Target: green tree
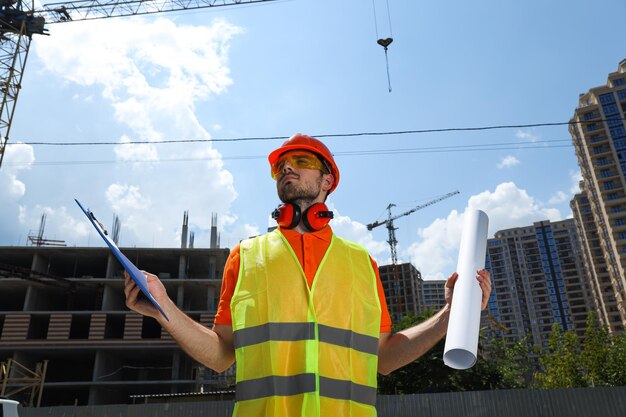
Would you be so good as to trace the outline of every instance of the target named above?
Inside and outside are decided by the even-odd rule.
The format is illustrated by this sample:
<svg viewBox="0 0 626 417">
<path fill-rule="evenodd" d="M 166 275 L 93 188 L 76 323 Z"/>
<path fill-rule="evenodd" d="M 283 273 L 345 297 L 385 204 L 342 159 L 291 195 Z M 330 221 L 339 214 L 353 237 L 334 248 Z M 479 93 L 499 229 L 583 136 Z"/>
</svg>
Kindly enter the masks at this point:
<svg viewBox="0 0 626 417">
<path fill-rule="evenodd" d="M 608 377 L 611 386 L 626 386 L 626 333 L 622 333 L 621 335 L 611 337 L 611 343 L 609 349 L 609 354 L 607 360 Z"/>
<path fill-rule="evenodd" d="M 424 356 L 386 376 L 379 375 L 379 394 L 407 394 L 423 392 L 438 392 L 483 390 L 505 388 L 517 388 L 525 385 L 523 376 L 526 371 L 525 362 L 515 358 L 518 351 L 509 349 L 502 344 L 498 344 L 487 354 L 479 348 L 479 355 L 476 363 L 472 368 L 465 370 L 456 370 L 444 365 L 442 358 L 446 340 L 442 340 Z M 394 332 L 417 324 L 431 316 L 434 312 L 427 312 L 417 316 L 407 316 L 394 326 Z"/>
<path fill-rule="evenodd" d="M 543 355 L 539 361 L 544 371 L 537 374 L 537 381 L 540 388 L 567 388 L 582 387 L 586 386 L 583 376 L 582 367 L 579 361 L 580 355 L 580 344 L 577 335 L 572 331 L 563 332 L 560 326 L 555 323 L 549 339 L 549 352 Z"/>
<path fill-rule="evenodd" d="M 619 335 L 610 335 L 605 328 L 600 327 L 596 314 L 592 312 L 588 316 L 584 337 L 581 342 L 573 331 L 563 332 L 558 325 L 553 326 L 554 330 L 549 340 L 549 351 L 541 357 L 540 362 L 542 369 L 536 376 L 539 388 L 561 388 L 584 387 L 619 386 L 626 385 L 626 333 Z"/>
<path fill-rule="evenodd" d="M 485 354 L 485 359 L 493 363 L 501 379 L 500 385 L 496 388 L 525 388 L 529 386 L 533 376 L 531 358 L 533 354 L 532 350 L 528 345 L 528 340 L 525 338 L 518 340 L 514 345 L 508 345 L 501 339 L 492 339 L 488 350 Z"/>
<path fill-rule="evenodd" d="M 606 330 L 598 325 L 597 315 L 592 311 L 587 318 L 587 326 L 580 356 L 580 364 L 582 368 L 583 379 L 586 385 L 591 387 L 598 386 L 609 386 L 613 385 L 612 377 L 611 375 L 613 371 L 609 365 L 609 358 L 611 354 L 611 339 Z"/>
</svg>

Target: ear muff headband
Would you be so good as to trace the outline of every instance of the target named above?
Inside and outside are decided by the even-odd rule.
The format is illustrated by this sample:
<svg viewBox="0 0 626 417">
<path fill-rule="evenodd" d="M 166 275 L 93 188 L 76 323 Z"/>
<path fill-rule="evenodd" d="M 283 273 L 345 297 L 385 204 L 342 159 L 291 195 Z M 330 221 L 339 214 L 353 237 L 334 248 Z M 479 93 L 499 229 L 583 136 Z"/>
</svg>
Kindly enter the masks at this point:
<svg viewBox="0 0 626 417">
<path fill-rule="evenodd" d="M 278 225 L 284 228 L 290 229 L 294 228 L 302 221 L 305 227 L 310 231 L 316 231 L 322 229 L 333 217 L 333 212 L 328 210 L 326 205 L 323 203 L 316 203 L 308 208 L 302 214 L 298 205 L 290 203 L 280 204 L 280 206 L 272 212 L 272 217 L 277 221 Z"/>
</svg>

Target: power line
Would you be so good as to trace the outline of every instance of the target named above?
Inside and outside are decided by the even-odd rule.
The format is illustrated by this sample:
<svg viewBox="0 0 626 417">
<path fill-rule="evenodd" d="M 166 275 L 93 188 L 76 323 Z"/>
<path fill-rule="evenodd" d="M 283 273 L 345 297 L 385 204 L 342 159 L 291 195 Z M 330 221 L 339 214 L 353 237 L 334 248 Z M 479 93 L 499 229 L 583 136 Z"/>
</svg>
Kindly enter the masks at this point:
<svg viewBox="0 0 626 417">
<path fill-rule="evenodd" d="M 547 127 L 596 123 L 607 121 L 602 119 L 596 119 L 588 121 L 574 121 L 508 125 L 499 125 L 472 127 L 444 128 L 392 131 L 370 132 L 337 133 L 331 134 L 316 134 L 310 135 L 319 138 L 332 138 L 349 137 L 372 136 L 386 136 L 414 134 L 453 132 L 482 131 L 504 129 L 516 129 L 542 127 Z M 146 140 L 129 141 L 125 142 L 111 141 L 58 142 L 38 141 L 22 142 L 20 143 L 35 146 L 82 146 L 140 144 L 202 143 L 209 142 L 232 142 L 255 141 L 283 140 L 290 135 L 283 135 L 281 136 L 269 136 L 230 138 L 192 139 L 175 139 L 154 141 Z M 19 143 L 14 142 L 6 146 L 13 146 Z"/>
<path fill-rule="evenodd" d="M 335 157 L 344 156 L 372 156 L 402 154 L 411 154 L 453 152 L 489 151 L 506 150 L 546 149 L 571 147 L 571 140 L 541 140 L 533 142 L 509 142 L 485 144 L 475 144 L 429 147 L 364 150 L 347 151 L 334 153 Z M 12 166 L 47 166 L 92 165 L 119 164 L 130 164 L 141 163 L 146 164 L 155 163 L 188 162 L 199 162 L 217 160 L 218 158 L 207 157 L 195 158 L 172 158 L 156 160 L 89 160 L 79 161 L 75 160 L 67 161 L 36 161 L 31 164 L 5 162 L 5 165 Z M 244 160 L 265 159 L 266 155 L 251 155 L 247 156 L 221 156 L 219 160 Z"/>
</svg>

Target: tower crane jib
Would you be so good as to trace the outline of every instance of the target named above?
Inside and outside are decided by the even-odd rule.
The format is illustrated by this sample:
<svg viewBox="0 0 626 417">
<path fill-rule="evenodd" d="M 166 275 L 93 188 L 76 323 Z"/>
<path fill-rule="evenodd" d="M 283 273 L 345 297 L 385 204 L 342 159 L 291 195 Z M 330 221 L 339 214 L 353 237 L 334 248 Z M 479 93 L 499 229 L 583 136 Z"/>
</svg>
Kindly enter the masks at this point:
<svg viewBox="0 0 626 417">
<path fill-rule="evenodd" d="M 382 221 L 377 221 L 366 226 L 369 231 L 384 224 L 388 230 L 389 238 L 388 242 L 390 246 L 392 262 L 393 266 L 397 264 L 397 241 L 395 235 L 396 226 L 394 227 L 393 221 L 399 218 L 406 216 L 443 200 L 451 197 L 459 193 L 459 191 L 453 191 L 421 205 L 419 205 L 403 213 L 393 216 L 391 213 L 391 208 L 396 206 L 392 203 L 387 206 L 388 218 Z"/>
</svg>

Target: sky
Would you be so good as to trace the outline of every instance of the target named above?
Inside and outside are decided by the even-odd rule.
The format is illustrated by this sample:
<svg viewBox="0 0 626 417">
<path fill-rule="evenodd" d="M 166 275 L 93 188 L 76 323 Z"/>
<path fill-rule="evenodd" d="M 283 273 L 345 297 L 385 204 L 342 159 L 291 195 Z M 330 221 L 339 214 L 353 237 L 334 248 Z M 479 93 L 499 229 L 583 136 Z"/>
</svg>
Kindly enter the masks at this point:
<svg viewBox="0 0 626 417">
<path fill-rule="evenodd" d="M 381 266 L 391 262 L 387 230 L 383 225 L 368 232 L 366 225 L 388 217 L 388 205 L 396 216 L 456 190 L 458 194 L 395 220 L 398 260 L 415 264 L 425 279 L 443 279 L 455 270 L 464 215 L 467 209 L 481 209 L 489 215 L 489 238 L 498 230 L 527 226 L 542 220 L 558 221 L 571 217 L 569 201 L 578 190 L 580 171 L 566 125 L 467 130 L 462 128 L 567 123 L 573 115 L 580 94 L 603 84 L 626 56 L 623 31 L 626 1 L 605 0 L 600 8 L 579 0 L 465 1 L 418 2 L 413 0 L 290 0 L 142 16 L 48 24 L 49 36 L 34 35 L 0 175 L 0 246 L 27 246 L 29 234 L 37 233 L 42 215 L 46 214 L 44 237 L 80 247 L 104 245 L 73 200 L 78 198 L 109 229 L 116 214 L 121 220 L 119 247 L 180 247 L 184 211 L 188 211 L 196 247 L 209 247 L 212 213 L 217 213 L 221 247 L 232 248 L 242 239 L 259 234 L 274 224 L 269 214 L 279 204 L 266 156 L 288 137 L 298 132 L 321 137 L 333 153 L 342 175 L 338 188 L 326 202 L 336 215 L 331 224 L 336 234 L 364 245 Z M 377 38 L 394 38 L 387 51 L 388 63 Z"/>
</svg>

